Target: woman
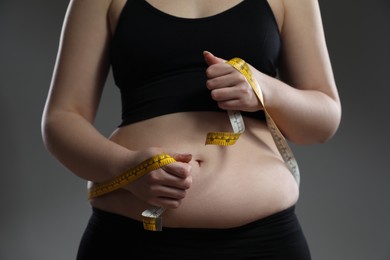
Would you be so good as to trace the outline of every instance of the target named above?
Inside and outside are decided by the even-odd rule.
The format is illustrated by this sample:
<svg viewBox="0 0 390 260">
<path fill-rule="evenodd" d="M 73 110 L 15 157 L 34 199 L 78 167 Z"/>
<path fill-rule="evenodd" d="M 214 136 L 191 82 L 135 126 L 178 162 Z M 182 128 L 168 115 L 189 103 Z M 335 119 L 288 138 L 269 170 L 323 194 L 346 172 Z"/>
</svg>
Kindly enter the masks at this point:
<svg viewBox="0 0 390 260">
<path fill-rule="evenodd" d="M 199 0 L 72 0 L 66 14 L 56 65 L 43 117 L 43 138 L 47 147 L 64 165 L 81 178 L 89 181 L 92 187 L 113 179 L 147 159 L 162 153 L 170 155 L 176 161 L 148 173 L 135 181 L 90 200 L 93 212 L 79 247 L 78 259 L 93 259 L 100 256 L 109 259 L 133 259 L 142 254 L 145 259 L 199 259 L 206 256 L 216 259 L 310 259 L 310 254 L 304 235 L 294 214 L 294 208 L 299 196 L 298 186 L 282 159 L 264 119 L 264 109 L 244 76 L 225 61 L 238 56 L 246 61 L 263 93 L 266 109 L 286 138 L 296 144 L 323 143 L 333 136 L 338 127 L 341 115 L 340 103 L 325 42 L 318 3 L 314 0 L 227 0 L 221 1 Z M 108 139 L 100 134 L 93 125 L 103 88 L 110 66 L 122 97 L 122 122 Z M 230 109 L 242 112 L 246 129 L 233 146 L 204 145 L 207 132 L 232 131 L 227 113 Z M 142 212 L 151 206 L 164 207 L 162 232 L 147 231 L 142 228 Z"/>
</svg>

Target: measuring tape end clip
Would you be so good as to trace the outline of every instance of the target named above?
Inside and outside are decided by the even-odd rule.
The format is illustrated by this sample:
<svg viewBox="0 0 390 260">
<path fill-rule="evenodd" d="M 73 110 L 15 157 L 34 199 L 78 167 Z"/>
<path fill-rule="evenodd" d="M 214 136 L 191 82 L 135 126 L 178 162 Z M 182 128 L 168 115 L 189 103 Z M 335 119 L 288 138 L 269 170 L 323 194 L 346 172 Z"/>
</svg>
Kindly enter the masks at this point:
<svg viewBox="0 0 390 260">
<path fill-rule="evenodd" d="M 142 212 L 143 224 L 144 229 L 150 231 L 162 231 L 162 215 L 165 210 L 164 208 L 158 207 L 152 207 Z"/>
</svg>

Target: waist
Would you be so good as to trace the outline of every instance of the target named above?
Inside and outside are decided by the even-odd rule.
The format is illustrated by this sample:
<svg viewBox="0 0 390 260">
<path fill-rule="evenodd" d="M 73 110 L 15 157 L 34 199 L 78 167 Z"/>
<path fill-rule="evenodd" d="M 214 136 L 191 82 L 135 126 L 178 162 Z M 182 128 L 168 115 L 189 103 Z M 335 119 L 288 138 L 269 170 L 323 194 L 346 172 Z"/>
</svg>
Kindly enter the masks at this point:
<svg viewBox="0 0 390 260">
<path fill-rule="evenodd" d="M 212 131 L 231 131 L 229 120 L 225 113 L 182 113 L 165 116 L 130 125 L 115 131 L 111 137 L 113 141 L 133 150 L 141 150 L 147 147 L 161 147 L 180 153 L 189 153 L 193 154 L 192 167 L 193 183 L 186 196 L 179 208 L 174 210 L 167 210 L 164 214 L 164 225 L 174 227 L 229 227 L 243 224 L 279 211 L 294 204 L 298 197 L 298 190 L 295 182 L 280 156 L 272 138 L 267 128 L 263 122 L 245 118 L 246 129 L 235 145 L 226 147 L 210 145 L 205 146 L 206 133 Z M 120 190 L 93 200 L 92 204 L 100 208 L 128 216 L 140 220 L 140 212 L 150 207 L 129 193 Z"/>
</svg>

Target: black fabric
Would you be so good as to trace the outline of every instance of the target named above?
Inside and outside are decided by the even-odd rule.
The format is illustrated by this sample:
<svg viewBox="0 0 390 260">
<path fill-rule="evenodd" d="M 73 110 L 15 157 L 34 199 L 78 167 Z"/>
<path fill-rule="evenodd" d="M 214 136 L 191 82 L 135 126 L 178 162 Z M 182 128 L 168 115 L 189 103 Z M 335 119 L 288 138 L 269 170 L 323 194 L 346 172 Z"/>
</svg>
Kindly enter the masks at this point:
<svg viewBox="0 0 390 260">
<path fill-rule="evenodd" d="M 120 126 L 170 113 L 192 111 L 222 111 L 210 97 L 210 93 L 205 84 L 207 79 L 205 73 L 207 67 L 202 54 L 205 49 L 216 55 L 228 60 L 234 57 L 240 57 L 261 71 L 271 76 L 276 76 L 281 43 L 278 28 L 271 9 L 266 0 L 246 0 L 223 12 L 209 17 L 196 19 L 175 17 L 158 10 L 144 0 L 127 0 L 126 4 L 121 13 L 117 27 L 110 48 L 112 69 L 115 82 L 120 89 L 122 101 L 122 122 Z M 244 113 L 244 115 L 264 120 L 263 111 L 253 113 Z"/>
<path fill-rule="evenodd" d="M 145 260 L 150 259 L 190 260 L 201 259 L 242 260 L 246 259 L 269 260 L 310 260 L 311 258 L 308 246 L 300 225 L 295 214 L 294 206 L 285 210 L 259 220 L 240 227 L 225 229 L 165 228 L 161 232 L 145 231 L 141 222 L 119 215 L 100 210 L 95 208 L 82 238 L 78 253 L 77 260 L 89 260 L 104 259 L 117 260 L 124 259 L 128 260 L 135 259 Z"/>
</svg>

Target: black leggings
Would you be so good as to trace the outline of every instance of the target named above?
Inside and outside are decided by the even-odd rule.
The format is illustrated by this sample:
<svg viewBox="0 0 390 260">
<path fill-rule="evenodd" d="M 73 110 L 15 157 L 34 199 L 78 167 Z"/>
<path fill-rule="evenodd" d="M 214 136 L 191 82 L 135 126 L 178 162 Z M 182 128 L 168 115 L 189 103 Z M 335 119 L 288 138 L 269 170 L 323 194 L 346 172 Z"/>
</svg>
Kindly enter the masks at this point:
<svg viewBox="0 0 390 260">
<path fill-rule="evenodd" d="M 90 260 L 107 259 L 111 260 L 152 259 L 168 259 L 173 260 L 206 259 L 237 260 L 241 259 L 274 260 L 310 260 L 311 258 L 307 243 L 294 211 L 294 206 L 280 212 L 240 227 L 226 229 L 194 228 L 171 228 L 163 227 L 162 232 L 145 231 L 142 223 L 132 219 L 93 208 L 93 212 L 82 238 L 76 260 Z"/>
</svg>

